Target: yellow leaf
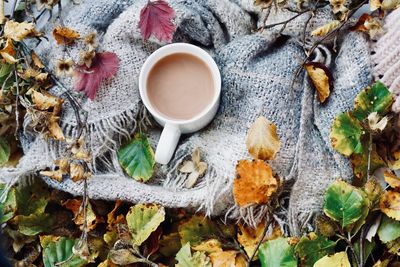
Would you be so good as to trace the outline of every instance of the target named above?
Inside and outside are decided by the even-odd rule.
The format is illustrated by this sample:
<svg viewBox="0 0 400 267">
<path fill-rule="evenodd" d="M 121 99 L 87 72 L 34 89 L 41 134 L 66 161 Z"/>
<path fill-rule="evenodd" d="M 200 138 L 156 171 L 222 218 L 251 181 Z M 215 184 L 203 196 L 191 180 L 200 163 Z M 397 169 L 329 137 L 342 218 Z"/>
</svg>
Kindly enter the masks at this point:
<svg viewBox="0 0 400 267">
<path fill-rule="evenodd" d="M 60 141 L 64 141 L 65 139 L 65 137 L 60 126 L 59 125 L 59 117 L 55 116 L 53 116 L 49 118 L 49 122 L 48 127 L 50 137 L 54 138 L 56 140 Z"/>
<path fill-rule="evenodd" d="M 85 173 L 84 169 L 81 164 L 73 163 L 71 163 L 70 166 L 70 173 L 71 179 L 75 182 L 77 182 L 83 179 L 85 175 Z"/>
<path fill-rule="evenodd" d="M 400 7 L 400 0 L 383 0 L 382 5 L 383 6 L 381 6 L 383 10 L 392 10 L 397 8 Z"/>
<path fill-rule="evenodd" d="M 328 68 L 323 65 L 323 64 L 315 62 L 311 62 L 304 64 L 304 66 L 312 82 L 316 89 L 321 103 L 324 103 L 329 96 L 333 85 L 333 80 Z"/>
<path fill-rule="evenodd" d="M 59 98 L 48 93 L 44 91 L 40 92 L 33 90 L 31 91 L 32 101 L 36 108 L 43 111 L 48 110 L 53 107 L 53 114 L 57 115 L 61 108 L 62 102 L 63 104 L 63 99 Z"/>
<path fill-rule="evenodd" d="M 333 13 L 335 14 L 342 13 L 342 14 L 348 11 L 348 9 L 345 5 L 346 0 L 330 0 L 330 5 L 331 3 Z"/>
<path fill-rule="evenodd" d="M 54 171 L 41 171 L 40 174 L 44 176 L 46 176 L 52 178 L 52 179 L 57 181 L 60 182 L 62 181 L 62 176 L 63 174 L 61 170 L 56 170 Z"/>
<path fill-rule="evenodd" d="M 400 178 L 396 176 L 396 175 L 391 172 L 385 171 L 384 174 L 384 178 L 387 183 L 394 189 L 400 189 Z"/>
<path fill-rule="evenodd" d="M 266 204 L 277 190 L 279 186 L 279 180 L 273 176 L 270 166 L 261 160 L 240 160 L 236 167 L 237 176 L 233 183 L 233 195 L 237 206 L 244 207 L 256 204 Z"/>
<path fill-rule="evenodd" d="M 343 252 L 335 253 L 334 255 L 328 256 L 330 255 L 325 256 L 317 261 L 314 265 L 314 267 L 351 267 L 347 254 L 344 250 Z"/>
<path fill-rule="evenodd" d="M 213 267 L 236 267 L 236 255 L 239 253 L 236 251 L 223 251 L 219 252 L 214 252 L 210 254 L 209 254 L 212 264 Z"/>
<path fill-rule="evenodd" d="M 76 40 L 80 38 L 80 34 L 76 31 L 67 27 L 65 27 L 57 26 L 53 31 L 53 36 L 55 39 L 57 44 L 60 45 L 69 45 L 75 42 L 75 40 Z"/>
<path fill-rule="evenodd" d="M 340 21 L 336 20 L 335 20 L 317 28 L 311 32 L 311 35 L 316 36 L 322 37 L 326 35 L 336 28 L 340 23 Z"/>
<path fill-rule="evenodd" d="M 256 159 L 269 160 L 273 159 L 280 148 L 280 141 L 276 131 L 276 126 L 266 118 L 262 116 L 257 118 L 250 128 L 247 135 L 246 144 L 248 150 L 252 157 Z"/>
<path fill-rule="evenodd" d="M 389 190 L 384 193 L 381 197 L 380 202 L 380 207 L 381 211 L 387 215 L 387 216 L 396 220 L 400 221 L 400 193 L 398 192 L 393 191 Z"/>
<path fill-rule="evenodd" d="M 15 41 L 19 42 L 23 40 L 24 38 L 28 37 L 41 36 L 41 34 L 36 30 L 34 25 L 33 23 L 23 22 L 20 23 L 12 20 L 6 22 L 4 29 L 4 35 L 6 38 L 10 38 Z"/>
<path fill-rule="evenodd" d="M 202 242 L 201 243 L 197 245 L 192 247 L 193 250 L 198 251 L 203 251 L 209 253 L 218 252 L 222 252 L 221 243 L 216 239 L 209 239 L 209 240 Z"/>
<path fill-rule="evenodd" d="M 33 63 L 36 67 L 40 69 L 44 68 L 44 64 L 42 63 L 40 59 L 34 51 L 32 49 L 31 54 L 31 58 Z"/>
<path fill-rule="evenodd" d="M 16 52 L 14 48 L 13 43 L 11 39 L 7 39 L 5 47 L 2 49 L 0 51 L 1 56 L 4 58 L 7 63 L 11 64 L 15 64 L 17 61 L 15 58 Z"/>
</svg>

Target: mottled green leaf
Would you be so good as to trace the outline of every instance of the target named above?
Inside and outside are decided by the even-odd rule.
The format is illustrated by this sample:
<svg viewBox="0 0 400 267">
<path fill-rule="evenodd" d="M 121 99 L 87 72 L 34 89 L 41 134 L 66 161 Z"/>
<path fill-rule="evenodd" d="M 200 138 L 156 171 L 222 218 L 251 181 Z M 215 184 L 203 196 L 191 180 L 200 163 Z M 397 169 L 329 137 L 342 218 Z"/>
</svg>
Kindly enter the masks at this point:
<svg viewBox="0 0 400 267">
<path fill-rule="evenodd" d="M 10 188 L 7 193 L 7 194 L 3 196 L 4 190 L 5 188 L 5 184 L 0 184 L 0 196 L 2 196 L 0 200 L 0 224 L 4 223 L 13 218 L 17 209 L 16 192 L 14 187 Z"/>
<path fill-rule="evenodd" d="M 45 267 L 78 267 L 85 266 L 87 262 L 83 259 L 76 255 L 73 255 L 72 249 L 77 241 L 66 237 L 62 237 L 58 238 L 54 237 L 55 238 L 47 238 L 45 243 L 42 242 L 43 252 L 43 262 Z"/>
<path fill-rule="evenodd" d="M 382 116 L 386 115 L 390 110 L 391 106 L 393 102 L 393 98 L 390 92 L 382 82 L 378 81 L 370 87 L 366 88 L 359 93 L 355 99 L 354 110 L 353 114 L 357 119 L 361 121 L 368 117 L 372 112 L 376 112 Z"/>
<path fill-rule="evenodd" d="M 216 223 L 205 217 L 200 215 L 193 215 L 190 219 L 180 224 L 178 230 L 179 234 L 181 238 L 181 244 L 183 245 L 189 242 L 194 246 L 197 245 L 203 241 L 218 236 L 220 232 Z"/>
<path fill-rule="evenodd" d="M 131 207 L 126 217 L 128 227 L 132 235 L 133 241 L 134 244 L 139 246 L 150 236 L 152 232 L 156 230 L 159 226 L 165 219 L 165 208 L 154 204 L 138 204 Z"/>
<path fill-rule="evenodd" d="M 17 224 L 19 232 L 25 235 L 32 236 L 36 235 L 43 232 L 51 230 L 51 228 L 54 222 L 54 216 L 53 218 L 50 214 L 44 213 L 33 213 L 29 215 L 19 215 L 15 216 L 12 220 L 13 223 Z"/>
<path fill-rule="evenodd" d="M 396 238 L 398 239 L 391 241 L 387 243 L 386 244 L 387 248 L 388 248 L 390 253 L 392 254 L 396 254 L 396 255 L 400 256 L 400 238 Z"/>
<path fill-rule="evenodd" d="M 368 209 L 365 199 L 365 194 L 359 189 L 350 185 L 343 181 L 337 180 L 327 189 L 325 196 L 325 200 L 323 209 L 325 214 L 332 219 L 339 222 L 343 228 L 358 221 L 365 213 L 365 209 Z"/>
<path fill-rule="evenodd" d="M 382 219 L 381 223 L 378 229 L 378 235 L 380 239 L 383 243 L 386 243 L 394 240 L 400 237 L 400 221 L 397 221 L 384 215 Z"/>
<path fill-rule="evenodd" d="M 297 267 L 297 260 L 294 254 L 294 249 L 288 242 L 288 238 L 276 238 L 278 239 L 271 240 L 264 243 L 259 247 L 259 251 L 258 255 L 262 267 Z"/>
<path fill-rule="evenodd" d="M 343 251 L 344 252 L 339 252 L 332 255 L 331 256 L 327 255 L 319 260 L 315 263 L 314 267 L 351 267 L 351 265 L 348 258 L 347 253 Z"/>
<path fill-rule="evenodd" d="M 311 233 L 306 236 L 303 236 L 295 247 L 295 251 L 301 262 L 301 266 L 306 267 L 312 267 L 316 261 L 328 254 L 334 254 L 336 242 L 329 240 L 325 237 L 314 234 L 316 233 Z"/>
<path fill-rule="evenodd" d="M 174 266 L 179 267 L 211 267 L 211 264 L 208 257 L 206 256 L 204 252 L 200 252 L 198 251 L 192 254 L 190 246 L 190 243 L 186 243 L 179 251 L 176 255 L 176 260 L 179 262 Z"/>
<path fill-rule="evenodd" d="M 366 179 L 367 175 L 368 165 L 368 149 L 366 149 L 360 154 L 352 154 L 350 159 L 353 167 L 353 171 L 355 176 L 362 181 Z M 385 162 L 383 160 L 378 154 L 376 151 L 376 148 L 374 144 L 371 154 L 370 161 L 370 174 L 372 173 L 379 168 L 385 166 Z"/>
<path fill-rule="evenodd" d="M 0 137 L 0 166 L 1 166 L 7 163 L 9 159 L 10 155 L 10 147 L 6 139 Z"/>
<path fill-rule="evenodd" d="M 135 135 L 135 138 L 128 144 L 120 148 L 118 152 L 118 157 L 120 165 L 123 167 L 127 174 L 136 180 L 145 182 L 149 180 L 153 174 L 153 170 L 155 162 L 154 157 L 154 153 L 148 141 L 147 137 L 143 134 L 140 133 Z"/>
<path fill-rule="evenodd" d="M 344 155 L 349 156 L 354 153 L 362 153 L 363 151 L 362 141 L 361 139 L 364 133 L 365 133 L 360 123 L 357 119 L 353 118 L 349 112 L 345 112 L 338 115 L 335 119 L 332 126 L 330 136 L 331 141 L 333 148 Z"/>
</svg>

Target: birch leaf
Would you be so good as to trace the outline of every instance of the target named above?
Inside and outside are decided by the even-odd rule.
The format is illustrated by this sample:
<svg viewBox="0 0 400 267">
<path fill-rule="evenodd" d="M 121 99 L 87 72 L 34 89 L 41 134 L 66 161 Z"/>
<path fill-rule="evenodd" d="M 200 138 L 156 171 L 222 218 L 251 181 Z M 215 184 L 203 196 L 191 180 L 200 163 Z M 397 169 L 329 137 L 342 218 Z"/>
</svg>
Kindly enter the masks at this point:
<svg viewBox="0 0 400 267">
<path fill-rule="evenodd" d="M 383 10 L 392 10 L 397 8 L 400 7 L 400 0 L 383 0 L 381 6 Z"/>
<path fill-rule="evenodd" d="M 228 267 L 233 266 L 231 267 L 236 267 L 236 257 L 238 253 L 237 251 L 230 250 L 228 251 L 222 251 L 210 253 L 209 256 L 210 259 L 213 267 Z"/>
<path fill-rule="evenodd" d="M 325 36 L 337 27 L 340 23 L 340 21 L 336 20 L 335 20 L 317 28 L 311 32 L 312 37 L 313 36 L 317 36 L 321 37 Z"/>
<path fill-rule="evenodd" d="M 378 229 L 378 235 L 381 241 L 384 243 L 390 242 L 400 237 L 400 221 L 396 221 L 386 216 L 383 216 L 381 223 Z"/>
<path fill-rule="evenodd" d="M 0 166 L 2 166 L 8 162 L 11 154 L 10 147 L 10 146 L 6 139 L 0 137 Z"/>
<path fill-rule="evenodd" d="M 198 251 L 192 254 L 190 247 L 190 243 L 186 243 L 179 251 L 176 255 L 175 259 L 179 262 L 174 266 L 179 267 L 211 267 L 211 264 L 208 257 L 206 256 L 204 252 L 200 252 Z"/>
<path fill-rule="evenodd" d="M 77 255 L 74 255 L 72 250 L 77 241 L 66 237 L 61 237 L 54 240 L 48 242 L 43 248 L 43 262 L 45 267 L 79 267 L 84 266 L 88 263 Z"/>
<path fill-rule="evenodd" d="M 307 235 L 302 237 L 299 242 L 296 246 L 295 251 L 299 258 L 301 262 L 301 266 L 306 267 L 313 267 L 318 260 L 326 255 L 331 254 L 335 251 L 335 247 L 336 243 L 333 241 L 329 240 L 325 237 L 317 235 L 312 232 Z"/>
<path fill-rule="evenodd" d="M 40 36 L 41 34 L 40 33 L 36 31 L 34 24 L 30 22 L 22 22 L 20 23 L 12 20 L 8 20 L 10 21 L 7 21 L 4 27 L 4 36 L 13 40 L 19 42 L 28 37 Z"/>
<path fill-rule="evenodd" d="M 400 221 L 400 193 L 395 191 L 389 190 L 384 193 L 381 197 L 380 202 L 380 207 L 381 211 L 387 215 L 389 217 L 394 219 L 398 221 Z"/>
<path fill-rule="evenodd" d="M 203 216 L 199 215 L 194 215 L 188 220 L 183 222 L 179 225 L 178 230 L 181 240 L 182 245 L 189 243 L 195 246 L 200 244 L 203 241 L 215 237 L 219 235 L 219 230 L 217 224 L 209 219 Z"/>
<path fill-rule="evenodd" d="M 400 188 L 400 178 L 396 176 L 396 175 L 391 172 L 385 171 L 384 174 L 384 178 L 385 182 L 389 184 L 393 189 L 395 189 L 399 190 Z"/>
<path fill-rule="evenodd" d="M 127 174 L 136 180 L 145 182 L 149 180 L 154 172 L 153 168 L 155 164 L 154 155 L 153 149 L 151 147 L 146 136 L 144 134 L 138 133 L 132 141 L 128 144 L 119 149 L 118 153 L 118 157 L 120 165 L 124 168 Z"/>
<path fill-rule="evenodd" d="M 251 156 L 256 159 L 269 160 L 274 159 L 276 154 L 280 148 L 280 141 L 276 131 L 276 126 L 266 118 L 261 115 L 251 126 L 248 132 L 246 142 L 247 148 Z"/>
<path fill-rule="evenodd" d="M 0 204 L 0 224 L 2 224 L 13 218 L 17 210 L 17 207 L 16 192 L 14 187 L 11 187 L 7 193 L 7 195 L 2 203 L 1 201 Z M 1 196 L 4 192 L 6 185 L 4 184 L 0 184 L 0 194 Z"/>
<path fill-rule="evenodd" d="M 258 256 L 259 254 L 259 259 L 262 267 L 297 267 L 297 260 L 294 254 L 294 249 L 288 242 L 288 238 L 276 238 L 278 239 L 271 240 L 264 243 L 260 245 Z"/>
<path fill-rule="evenodd" d="M 15 59 L 16 53 L 11 39 L 7 39 L 6 43 L 3 49 L 0 50 L 0 54 L 8 64 L 14 64 L 18 61 Z"/>
<path fill-rule="evenodd" d="M 138 246 L 148 239 L 152 232 L 154 232 L 165 219 L 165 212 L 164 207 L 153 204 L 145 205 L 147 204 L 138 204 L 131 207 L 127 215 L 126 216 L 126 220 L 133 239 L 133 243 Z"/>
<path fill-rule="evenodd" d="M 279 186 L 279 180 L 273 176 L 270 166 L 261 160 L 242 160 L 237 163 L 236 170 L 237 176 L 233 183 L 233 194 L 236 204 L 241 207 L 244 207 L 256 204 L 266 204 L 270 200 L 274 193 L 276 193 Z"/>
<path fill-rule="evenodd" d="M 314 267 L 351 267 L 351 265 L 348 258 L 347 253 L 343 251 L 344 252 L 334 253 L 336 254 L 330 256 L 328 255 L 325 256 L 319 260 L 315 263 Z"/>
<path fill-rule="evenodd" d="M 52 33 L 54 38 L 55 38 L 57 44 L 60 45 L 70 45 L 74 43 L 75 41 L 76 40 L 80 38 L 80 34 L 76 31 L 72 29 L 67 27 L 66 27 L 59 26 L 55 27 Z"/>
<path fill-rule="evenodd" d="M 311 62 L 304 64 L 304 66 L 313 84 L 317 91 L 319 98 L 320 102 L 323 103 L 327 100 L 333 87 L 333 78 L 328 68 L 322 64 L 317 62 Z"/>
</svg>

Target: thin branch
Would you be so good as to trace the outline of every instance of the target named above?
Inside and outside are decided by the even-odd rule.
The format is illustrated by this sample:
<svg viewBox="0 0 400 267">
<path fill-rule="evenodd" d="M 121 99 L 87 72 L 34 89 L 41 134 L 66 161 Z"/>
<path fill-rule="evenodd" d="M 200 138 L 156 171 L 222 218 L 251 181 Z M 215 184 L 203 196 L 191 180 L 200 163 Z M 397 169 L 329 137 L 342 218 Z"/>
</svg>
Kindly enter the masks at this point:
<svg viewBox="0 0 400 267">
<path fill-rule="evenodd" d="M 263 26 L 258 29 L 259 30 L 272 28 L 279 25 L 283 25 L 283 29 L 285 28 L 287 24 L 295 19 L 300 16 L 313 10 L 308 9 L 303 11 L 302 11 L 298 13 L 292 17 L 284 21 L 279 22 Z"/>
<path fill-rule="evenodd" d="M 14 72 L 16 87 L 16 94 L 15 107 L 16 125 L 15 133 L 14 134 L 16 139 L 18 140 L 19 121 L 19 97 L 20 93 L 18 80 L 18 76 L 15 65 L 14 66 Z"/>
<path fill-rule="evenodd" d="M 369 139 L 368 148 L 368 152 L 367 169 L 367 182 L 370 178 L 371 164 L 372 145 L 372 135 L 373 134 L 369 133 Z"/>
</svg>

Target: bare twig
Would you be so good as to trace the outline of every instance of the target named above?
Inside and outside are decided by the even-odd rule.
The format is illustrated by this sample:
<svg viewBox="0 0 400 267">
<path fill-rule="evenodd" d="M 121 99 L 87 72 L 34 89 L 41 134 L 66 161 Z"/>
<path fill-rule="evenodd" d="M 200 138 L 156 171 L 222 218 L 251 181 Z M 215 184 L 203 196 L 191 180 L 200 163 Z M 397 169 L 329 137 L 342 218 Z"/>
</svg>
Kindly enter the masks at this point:
<svg viewBox="0 0 400 267">
<path fill-rule="evenodd" d="M 293 16 L 288 19 L 287 20 L 263 26 L 258 29 L 259 30 L 272 28 L 279 25 L 283 25 L 283 26 L 281 30 L 285 28 L 287 24 L 295 19 L 300 16 L 313 10 L 308 9 L 306 10 L 302 11 Z"/>
<path fill-rule="evenodd" d="M 373 134 L 369 133 L 368 151 L 367 168 L 367 182 L 370 178 L 371 162 L 372 146 L 372 135 Z"/>
<path fill-rule="evenodd" d="M 14 134 L 16 139 L 18 139 L 19 121 L 19 97 L 20 93 L 18 80 L 18 76 L 15 65 L 14 66 L 14 70 L 13 72 L 15 77 L 16 89 L 16 94 L 15 107 L 16 125 L 15 133 Z"/>
</svg>

